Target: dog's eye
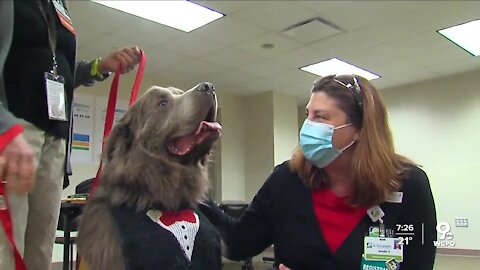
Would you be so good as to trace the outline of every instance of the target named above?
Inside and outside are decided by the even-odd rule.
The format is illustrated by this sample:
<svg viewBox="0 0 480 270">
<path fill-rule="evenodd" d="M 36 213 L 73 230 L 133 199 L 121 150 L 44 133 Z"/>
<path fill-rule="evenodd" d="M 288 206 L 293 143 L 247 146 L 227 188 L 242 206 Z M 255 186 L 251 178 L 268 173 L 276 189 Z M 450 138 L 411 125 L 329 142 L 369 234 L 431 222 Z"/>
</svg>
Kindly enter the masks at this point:
<svg viewBox="0 0 480 270">
<path fill-rule="evenodd" d="M 159 103 L 159 105 L 164 106 L 168 104 L 168 100 L 164 99 L 162 99 Z"/>
</svg>

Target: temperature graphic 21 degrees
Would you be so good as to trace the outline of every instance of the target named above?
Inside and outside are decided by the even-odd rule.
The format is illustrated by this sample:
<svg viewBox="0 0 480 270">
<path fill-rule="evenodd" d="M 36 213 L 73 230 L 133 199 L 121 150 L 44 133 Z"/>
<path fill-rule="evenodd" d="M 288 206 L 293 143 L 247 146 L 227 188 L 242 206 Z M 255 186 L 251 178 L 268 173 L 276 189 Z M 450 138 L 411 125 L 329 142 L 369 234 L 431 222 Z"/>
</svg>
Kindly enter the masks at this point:
<svg viewBox="0 0 480 270">
<path fill-rule="evenodd" d="M 413 224 L 397 224 L 396 226 L 397 228 L 396 235 L 400 241 L 399 244 L 404 245 L 409 245 L 409 244 L 413 239 L 414 234 L 415 236 L 415 229 Z"/>
<path fill-rule="evenodd" d="M 434 246 L 439 247 L 454 247 L 456 244 L 454 240 L 454 235 L 451 231 L 451 227 L 449 223 L 445 222 L 441 222 L 437 224 L 436 228 L 437 232 L 439 235 L 439 237 L 437 241 L 433 241 Z"/>
</svg>

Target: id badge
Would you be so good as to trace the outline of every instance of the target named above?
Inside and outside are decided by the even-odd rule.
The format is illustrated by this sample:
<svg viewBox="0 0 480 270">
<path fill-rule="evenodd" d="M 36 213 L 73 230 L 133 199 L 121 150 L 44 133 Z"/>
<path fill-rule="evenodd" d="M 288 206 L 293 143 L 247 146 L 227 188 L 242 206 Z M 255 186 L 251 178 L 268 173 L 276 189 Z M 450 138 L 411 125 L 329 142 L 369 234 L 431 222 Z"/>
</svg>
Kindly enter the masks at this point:
<svg viewBox="0 0 480 270">
<path fill-rule="evenodd" d="M 66 112 L 65 90 L 64 85 L 64 78 L 61 76 L 55 75 L 51 73 L 45 72 L 45 76 L 47 96 L 47 100 L 49 119 L 63 121 L 67 121 Z"/>
<path fill-rule="evenodd" d="M 372 237 L 368 236 L 364 238 L 364 256 L 366 260 L 371 261 L 381 261 L 385 262 L 393 259 L 397 262 L 403 262 L 403 245 L 401 239 L 397 238 L 379 237 Z"/>
</svg>

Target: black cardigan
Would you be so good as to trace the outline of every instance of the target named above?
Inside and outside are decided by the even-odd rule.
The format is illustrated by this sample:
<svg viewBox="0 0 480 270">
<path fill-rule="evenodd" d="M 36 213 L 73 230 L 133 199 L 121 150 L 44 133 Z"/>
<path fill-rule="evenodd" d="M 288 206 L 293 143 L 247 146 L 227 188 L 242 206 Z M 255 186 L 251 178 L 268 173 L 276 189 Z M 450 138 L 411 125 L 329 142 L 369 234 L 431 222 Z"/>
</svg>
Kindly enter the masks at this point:
<svg viewBox="0 0 480 270">
<path fill-rule="evenodd" d="M 333 255 L 323 237 L 313 209 L 312 192 L 302 182 L 296 173 L 291 173 L 286 162 L 275 168 L 270 176 L 261 188 L 242 217 L 238 221 L 227 216 L 211 202 L 201 208 L 204 213 L 217 228 L 221 231 L 223 239 L 227 247 L 227 257 L 234 260 L 238 260 L 257 255 L 270 245 L 274 244 L 275 264 L 283 263 L 294 270 L 349 270 L 360 269 L 361 258 L 363 253 L 364 236 L 368 234 L 369 227 L 375 225 L 366 215 Z M 412 241 L 404 249 L 404 261 L 401 265 L 401 270 L 429 270 L 433 269 L 435 254 L 435 248 L 432 241 L 436 239 L 436 215 L 434 202 L 428 179 L 425 173 L 417 167 L 412 167 L 402 186 L 403 198 L 403 203 L 390 203 L 386 202 L 380 205 L 385 214 L 384 220 L 386 227 L 396 230 L 396 224 L 413 225 L 415 234 Z M 422 222 L 424 226 L 424 245 L 422 245 Z"/>
<path fill-rule="evenodd" d="M 40 2 L 45 0 L 29 0 L 27 1 L 14 1 L 14 28 L 12 44 L 5 66 L 4 75 L 6 95 L 10 110 L 14 115 L 31 123 L 46 132 L 59 138 L 67 139 L 69 134 L 69 122 L 50 120 L 48 115 L 44 73 L 52 70 L 52 53 L 49 46 L 48 25 L 41 11 Z M 62 25 L 52 4 L 50 4 L 51 11 L 55 18 L 57 38 L 56 56 L 58 65 L 58 72 L 65 78 L 65 85 L 67 116 L 69 116 L 73 97 L 76 43 L 75 36 Z"/>
</svg>

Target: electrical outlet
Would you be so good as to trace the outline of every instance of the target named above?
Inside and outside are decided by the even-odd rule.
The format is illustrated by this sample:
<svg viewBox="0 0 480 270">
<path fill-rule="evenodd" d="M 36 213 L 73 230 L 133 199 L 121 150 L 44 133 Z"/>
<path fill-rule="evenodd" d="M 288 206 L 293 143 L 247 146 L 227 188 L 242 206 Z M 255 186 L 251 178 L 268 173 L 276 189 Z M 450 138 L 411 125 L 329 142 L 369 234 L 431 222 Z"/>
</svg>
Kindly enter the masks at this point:
<svg viewBox="0 0 480 270">
<path fill-rule="evenodd" d="M 457 217 L 456 219 L 455 217 L 455 226 L 458 227 L 468 227 L 468 218 L 461 218 Z"/>
</svg>

